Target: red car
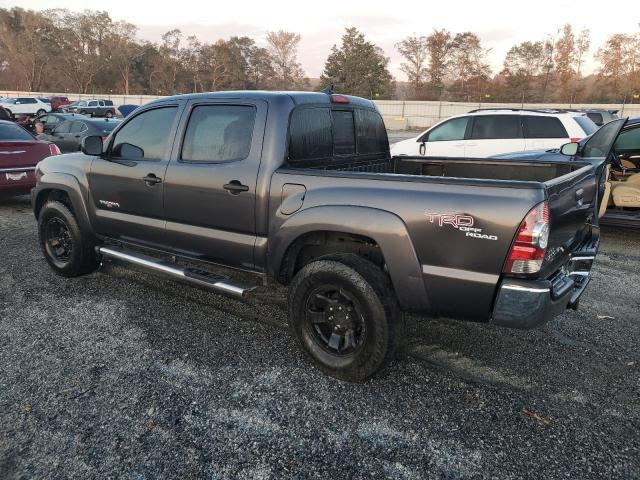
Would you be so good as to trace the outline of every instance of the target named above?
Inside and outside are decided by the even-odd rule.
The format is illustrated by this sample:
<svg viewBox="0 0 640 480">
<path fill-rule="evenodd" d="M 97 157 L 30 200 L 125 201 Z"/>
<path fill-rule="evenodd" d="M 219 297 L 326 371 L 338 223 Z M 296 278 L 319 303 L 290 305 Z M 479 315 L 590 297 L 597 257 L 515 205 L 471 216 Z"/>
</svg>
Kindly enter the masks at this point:
<svg viewBox="0 0 640 480">
<path fill-rule="evenodd" d="M 59 108 L 66 105 L 70 105 L 72 102 L 65 96 L 54 96 L 50 97 L 50 102 L 52 107 L 52 111 L 54 112 L 58 111 Z"/>
<path fill-rule="evenodd" d="M 60 150 L 55 144 L 38 140 L 30 133 L 23 128 L 10 121 L 0 121 L 0 194 L 6 194 L 15 195 L 27 193 L 36 185 L 36 181 L 34 172 L 36 164 L 41 160 L 47 157 L 60 154 Z"/>
</svg>

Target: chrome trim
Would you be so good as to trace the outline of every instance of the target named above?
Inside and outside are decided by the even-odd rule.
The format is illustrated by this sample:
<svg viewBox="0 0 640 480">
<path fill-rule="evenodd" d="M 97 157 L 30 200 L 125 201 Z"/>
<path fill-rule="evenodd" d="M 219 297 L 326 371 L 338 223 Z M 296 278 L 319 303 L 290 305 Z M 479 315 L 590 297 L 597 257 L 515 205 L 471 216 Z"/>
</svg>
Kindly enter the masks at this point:
<svg viewBox="0 0 640 480">
<path fill-rule="evenodd" d="M 528 292 L 533 293 L 541 293 L 550 292 L 550 288 L 541 288 L 525 287 L 518 285 L 511 285 L 507 284 L 500 287 L 503 289 L 518 291 Z"/>
<path fill-rule="evenodd" d="M 185 275 L 184 269 L 174 267 L 158 260 L 130 254 L 125 252 L 107 247 L 98 247 L 97 251 L 104 256 L 117 259 L 156 271 L 161 272 L 188 282 L 209 288 L 220 293 L 223 293 L 238 298 L 243 298 L 246 293 L 253 288 L 246 288 L 222 281 L 212 283 Z"/>
<path fill-rule="evenodd" d="M 33 167 L 26 167 L 6 168 L 0 168 L 0 173 L 5 173 L 22 172 L 35 171 L 35 166 Z"/>
<path fill-rule="evenodd" d="M 499 279 L 499 275 L 483 273 L 459 269 L 441 267 L 430 265 L 422 265 L 422 270 L 423 274 L 462 280 L 495 285 Z"/>
<path fill-rule="evenodd" d="M 573 257 L 569 260 L 570 262 L 575 261 L 591 261 L 595 260 L 595 256 L 575 256 L 577 257 Z"/>
</svg>

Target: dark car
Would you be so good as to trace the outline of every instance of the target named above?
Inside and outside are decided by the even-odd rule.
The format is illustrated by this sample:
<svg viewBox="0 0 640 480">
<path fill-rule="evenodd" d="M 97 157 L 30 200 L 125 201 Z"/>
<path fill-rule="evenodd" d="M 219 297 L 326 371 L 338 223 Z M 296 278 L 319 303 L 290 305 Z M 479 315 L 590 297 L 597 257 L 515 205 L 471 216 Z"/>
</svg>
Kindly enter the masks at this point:
<svg viewBox="0 0 640 480">
<path fill-rule="evenodd" d="M 63 153 L 79 151 L 82 139 L 88 136 L 100 136 L 105 140 L 111 132 L 120 122 L 112 119 L 92 119 L 80 116 L 76 116 L 75 118 L 66 120 L 61 123 L 54 128 L 49 136 L 52 142 L 56 144 Z"/>
<path fill-rule="evenodd" d="M 22 194 L 27 193 L 35 186 L 36 182 L 34 171 L 37 163 L 48 156 L 60 154 L 58 147 L 45 141 L 39 141 L 32 134 L 13 122 L 0 120 L 0 194 Z"/>
<path fill-rule="evenodd" d="M 577 111 L 583 112 L 599 127 L 615 119 L 619 118 L 617 114 L 619 110 L 595 109 L 581 109 Z"/>
<path fill-rule="evenodd" d="M 43 123 L 44 127 L 44 132 L 48 134 L 52 132 L 55 127 L 67 120 L 73 120 L 74 118 L 78 118 L 78 115 L 71 113 L 47 113 L 49 114 L 42 115 L 36 118 L 35 123 L 39 122 Z"/>
<path fill-rule="evenodd" d="M 601 224 L 640 228 L 640 117 L 634 117 L 627 120 L 614 142 L 612 156 L 609 161 L 608 172 L 601 193 L 603 200 L 600 212 L 602 216 Z M 543 151 L 516 152 L 493 157 L 507 160 L 516 159 L 523 159 L 543 162 L 554 161 L 565 162 L 568 158 L 559 148 Z M 583 160 L 585 153 L 585 144 L 591 139 L 591 135 L 577 142 L 577 153 L 570 158 L 577 160 Z"/>
<path fill-rule="evenodd" d="M 112 100 L 91 99 L 93 100 L 75 102 L 67 107 L 67 111 L 74 113 L 79 113 L 85 115 L 89 115 L 93 117 L 104 117 L 111 118 L 115 116 L 115 108 Z"/>
</svg>

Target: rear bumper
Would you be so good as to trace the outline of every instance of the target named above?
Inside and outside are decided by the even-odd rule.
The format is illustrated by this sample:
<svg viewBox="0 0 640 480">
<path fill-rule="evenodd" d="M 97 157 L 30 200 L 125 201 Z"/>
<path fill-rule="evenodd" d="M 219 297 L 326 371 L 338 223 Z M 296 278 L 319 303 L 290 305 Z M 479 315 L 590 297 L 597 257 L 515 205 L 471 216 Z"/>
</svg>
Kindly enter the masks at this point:
<svg viewBox="0 0 640 480">
<path fill-rule="evenodd" d="M 16 167 L 14 168 L 0 168 L 0 193 L 5 192 L 9 192 L 9 193 L 26 191 L 27 192 L 36 185 L 35 171 L 35 167 Z"/>
<path fill-rule="evenodd" d="M 491 322 L 498 325 L 515 328 L 534 328 L 544 324 L 568 308 L 577 309 L 580 298 L 590 282 L 589 274 L 595 255 L 575 254 L 566 265 L 549 280 L 533 280 L 506 278 L 501 281 L 494 307 Z"/>
</svg>

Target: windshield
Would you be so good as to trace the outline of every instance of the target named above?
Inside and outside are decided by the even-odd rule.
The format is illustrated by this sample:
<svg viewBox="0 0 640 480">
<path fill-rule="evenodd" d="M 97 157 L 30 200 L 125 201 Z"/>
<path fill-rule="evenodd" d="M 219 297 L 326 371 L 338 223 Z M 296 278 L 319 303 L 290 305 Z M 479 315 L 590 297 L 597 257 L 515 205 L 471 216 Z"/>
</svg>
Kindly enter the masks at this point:
<svg viewBox="0 0 640 480">
<path fill-rule="evenodd" d="M 598 126 L 587 116 L 586 115 L 582 116 L 578 116 L 574 117 L 575 120 L 585 133 L 585 135 L 590 135 L 598 130 Z"/>
<path fill-rule="evenodd" d="M 27 131 L 20 127 L 14 124 L 6 124 L 2 123 L 4 124 L 0 124 L 0 140 L 35 140 Z"/>
</svg>

